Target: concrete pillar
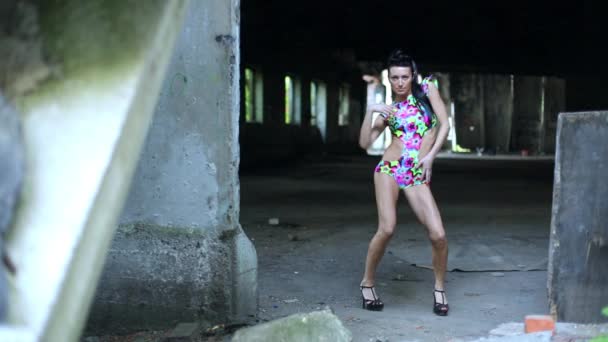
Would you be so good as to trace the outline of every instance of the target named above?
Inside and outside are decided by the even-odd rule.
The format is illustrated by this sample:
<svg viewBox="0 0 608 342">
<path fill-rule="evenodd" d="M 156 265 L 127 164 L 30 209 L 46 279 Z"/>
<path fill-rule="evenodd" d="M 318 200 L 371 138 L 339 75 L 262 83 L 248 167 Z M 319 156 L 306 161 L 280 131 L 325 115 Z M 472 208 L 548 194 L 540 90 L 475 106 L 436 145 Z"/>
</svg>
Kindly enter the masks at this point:
<svg viewBox="0 0 608 342">
<path fill-rule="evenodd" d="M 376 79 L 374 82 L 368 83 L 366 87 L 366 103 L 364 107 L 362 116 L 364 116 L 367 108 L 370 104 L 385 103 L 386 94 L 387 88 L 382 84 L 380 79 Z M 382 155 L 385 149 L 385 146 L 389 146 L 386 142 L 391 136 L 390 130 L 387 127 L 371 145 L 367 150 L 367 153 L 371 155 Z M 376 119 L 377 113 L 372 117 L 372 122 Z"/>
<path fill-rule="evenodd" d="M 311 82 L 310 78 L 302 77 L 301 80 L 301 105 L 302 111 L 301 126 L 307 129 L 310 127 L 311 113 L 311 103 L 310 99 L 311 93 L 311 88 L 310 86 Z"/>
<path fill-rule="evenodd" d="M 266 70 L 269 70 L 264 73 L 264 90 L 263 94 L 264 100 L 264 122 L 273 126 L 283 124 L 285 120 L 285 90 L 284 75 L 268 68 Z"/>
<path fill-rule="evenodd" d="M 9 323 L 0 327 L 0 341 L 77 341 L 81 334 L 112 237 L 127 194 L 174 44 L 182 26 L 186 2 L 155 0 L 141 2 L 93 0 L 85 2 L 73 0 L 57 2 L 20 1 L 18 14 L 5 22 L 5 29 L 0 35 L 0 56 L 10 72 L 8 79 L 0 67 L 0 79 L 5 81 L 21 116 L 25 164 L 24 188 L 11 227 L 6 236 L 6 252 L 15 263 L 17 271 L 10 279 Z M 6 31 L 15 35 L 5 40 L 2 36 Z"/>
<path fill-rule="evenodd" d="M 451 90 L 454 103 L 454 114 L 457 142 L 462 147 L 474 150 L 485 145 L 485 127 L 483 111 L 484 111 L 483 78 L 481 75 L 473 74 L 453 73 L 451 79 Z"/>
<path fill-rule="evenodd" d="M 327 141 L 327 125 L 329 105 L 328 96 L 328 86 L 326 82 L 320 81 L 317 84 L 317 101 L 316 105 L 317 121 L 317 125 L 318 129 L 324 143 L 328 142 Z"/>
<path fill-rule="evenodd" d="M 541 139 L 542 100 L 543 94 L 543 83 L 541 77 L 529 76 L 515 76 L 514 81 L 514 93 L 512 138 L 511 146 L 513 150 L 518 151 L 525 149 L 532 153 L 537 153 L 540 151 Z"/>
<path fill-rule="evenodd" d="M 454 124 L 451 102 L 452 102 L 452 97 L 450 89 L 451 85 L 450 80 L 450 74 L 446 73 L 433 72 L 432 74 L 437 78 L 439 85 L 439 89 L 440 95 L 445 105 L 448 116 L 448 120 L 450 121 L 452 126 Z M 448 150 L 452 150 L 453 141 L 446 139 L 443 146 L 443 149 Z M 453 132 L 449 132 L 448 137 L 453 136 Z M 453 127 L 450 129 L 453 130 Z"/>
<path fill-rule="evenodd" d="M 153 121 L 120 223 L 111 248 L 90 316 L 89 331 L 127 331 L 171 326 L 180 321 L 204 320 L 213 323 L 223 323 L 243 319 L 256 313 L 257 295 L 257 263 L 255 250 L 239 226 L 239 185 L 238 178 L 239 156 L 238 136 L 239 102 L 239 1 L 212 0 L 204 2 L 192 1 L 186 11 L 187 16 L 165 79 Z"/>
<path fill-rule="evenodd" d="M 544 99 L 543 103 L 544 119 L 544 130 L 543 151 L 546 153 L 551 154 L 555 153 L 556 127 L 557 123 L 558 113 L 566 111 L 566 84 L 564 79 L 553 77 L 546 77 L 544 87 Z"/>
<path fill-rule="evenodd" d="M 339 84 L 337 83 L 331 82 L 327 84 L 327 96 L 326 139 L 326 143 L 330 144 L 337 143 L 340 137 L 339 130 L 338 122 L 339 110 Z"/>
<path fill-rule="evenodd" d="M 359 99 L 363 97 L 357 97 L 351 96 L 349 100 L 349 123 L 347 127 L 347 143 L 351 145 L 353 149 L 359 149 L 358 140 L 362 119 L 363 121 L 364 109 Z"/>
<path fill-rule="evenodd" d="M 608 111 L 601 112 L 561 113 L 558 120 L 553 202 L 548 273 L 549 300 L 551 312 L 560 321 L 581 323 L 608 322 L 608 318 L 601 315 L 602 308 L 608 305 L 608 274 L 606 267 L 608 263 L 608 212 L 608 183 L 605 178 L 608 173 Z"/>
<path fill-rule="evenodd" d="M 486 149 L 504 153 L 509 151 L 513 109 L 513 78 L 509 75 L 484 75 L 484 103 L 485 141 Z"/>
</svg>

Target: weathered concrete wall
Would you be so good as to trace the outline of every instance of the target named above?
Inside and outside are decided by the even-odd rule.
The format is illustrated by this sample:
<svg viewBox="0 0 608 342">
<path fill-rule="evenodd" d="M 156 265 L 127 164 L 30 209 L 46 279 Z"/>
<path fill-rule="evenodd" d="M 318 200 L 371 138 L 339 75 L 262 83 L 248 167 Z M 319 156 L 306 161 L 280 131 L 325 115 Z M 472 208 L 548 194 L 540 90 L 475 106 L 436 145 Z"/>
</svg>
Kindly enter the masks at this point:
<svg viewBox="0 0 608 342">
<path fill-rule="evenodd" d="M 486 147 L 497 152 L 508 152 L 510 144 L 513 107 L 513 88 L 512 77 L 509 75 L 483 75 L 484 80 L 483 83 L 484 89 L 483 93 L 485 98 L 484 103 L 485 141 Z"/>
<path fill-rule="evenodd" d="M 204 320 L 217 323 L 239 320 L 255 313 L 257 301 L 257 263 L 255 251 L 239 225 L 239 185 L 238 178 L 239 156 L 238 135 L 239 99 L 239 1 L 212 0 L 203 2 L 191 1 L 185 23 L 163 85 L 155 115 L 120 224 L 110 251 L 91 314 L 89 331 L 122 331 L 169 326 L 180 320 Z"/>
<path fill-rule="evenodd" d="M 556 315 L 558 320 L 578 323 L 607 322 L 608 318 L 601 315 L 602 307 L 608 306 L 608 245 L 608 185 L 605 178 L 608 173 L 608 112 L 586 112 L 582 113 L 562 113 L 558 120 L 556 158 L 548 275 L 549 300 L 552 314 Z"/>
</svg>

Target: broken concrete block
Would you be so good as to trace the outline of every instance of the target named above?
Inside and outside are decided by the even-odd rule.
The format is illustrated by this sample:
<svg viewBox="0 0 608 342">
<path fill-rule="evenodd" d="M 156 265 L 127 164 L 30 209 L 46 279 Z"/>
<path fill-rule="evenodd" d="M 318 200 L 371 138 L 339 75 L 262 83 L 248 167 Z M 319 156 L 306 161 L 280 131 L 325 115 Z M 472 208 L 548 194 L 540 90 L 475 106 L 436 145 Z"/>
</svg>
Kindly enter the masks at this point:
<svg viewBox="0 0 608 342">
<path fill-rule="evenodd" d="M 585 324 L 567 323 L 557 322 L 556 325 L 556 330 L 554 340 L 557 338 L 566 339 L 570 339 L 575 341 L 588 339 L 589 340 L 596 337 L 604 336 L 608 336 L 608 324 Z"/>
<path fill-rule="evenodd" d="M 561 113 L 558 120 L 551 228 L 549 251 L 548 282 L 550 312 L 559 321 L 577 323 L 608 323 L 608 317 L 601 316 L 601 311 L 608 301 L 608 274 L 605 269 L 608 262 L 608 213 L 608 202 L 605 197 L 608 192 L 608 184 L 605 180 L 608 173 L 608 111 L 595 112 Z"/>
<path fill-rule="evenodd" d="M 326 310 L 300 314 L 296 314 L 280 319 L 256 326 L 237 331 L 233 337 L 232 342 L 252 342 L 256 341 L 293 342 L 325 341 L 330 342 L 343 342 L 352 341 L 352 334 L 330 310 Z"/>
<path fill-rule="evenodd" d="M 556 323 L 554 332 L 548 331 L 537 332 L 528 334 L 524 333 L 525 327 L 525 323 L 513 322 L 500 324 L 497 328 L 490 331 L 490 338 L 475 339 L 473 342 L 487 342 L 526 341 L 545 341 L 561 342 L 588 341 L 595 337 L 608 335 L 608 324 L 596 324 Z"/>
<path fill-rule="evenodd" d="M 535 333 L 525 334 L 511 336 L 507 336 L 484 338 L 478 339 L 470 342 L 548 342 L 552 341 L 552 333 L 547 331 L 539 332 Z"/>
<path fill-rule="evenodd" d="M 496 328 L 490 331 L 490 335 L 495 336 L 514 336 L 521 335 L 525 328 L 524 323 L 512 322 L 504 323 L 500 325 Z"/>
</svg>

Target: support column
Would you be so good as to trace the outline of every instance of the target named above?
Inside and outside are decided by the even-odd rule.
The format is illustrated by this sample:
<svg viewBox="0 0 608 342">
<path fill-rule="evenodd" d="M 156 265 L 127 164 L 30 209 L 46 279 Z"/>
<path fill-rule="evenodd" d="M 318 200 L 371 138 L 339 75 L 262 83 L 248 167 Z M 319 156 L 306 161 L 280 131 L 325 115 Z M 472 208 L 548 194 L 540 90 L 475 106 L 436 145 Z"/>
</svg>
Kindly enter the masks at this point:
<svg viewBox="0 0 608 342">
<path fill-rule="evenodd" d="M 542 111 L 543 86 L 541 77 L 527 76 L 515 76 L 514 81 L 514 94 L 512 140 L 511 145 L 513 150 L 518 151 L 525 149 L 532 153 L 538 153 L 540 150 L 541 139 L 540 139 Z"/>
<path fill-rule="evenodd" d="M 263 70 L 270 70 L 264 73 L 264 95 L 263 93 L 264 101 L 264 123 L 273 126 L 278 126 L 284 124 L 285 112 L 285 105 L 284 101 L 285 97 L 285 92 L 284 75 L 278 73 L 270 68 L 266 68 Z"/>
<path fill-rule="evenodd" d="M 302 112 L 301 125 L 304 129 L 308 130 L 310 128 L 311 112 L 311 103 L 310 99 L 311 95 L 311 89 L 310 85 L 311 83 L 311 79 L 307 77 L 301 77 L 301 104 Z"/>
<path fill-rule="evenodd" d="M 457 140 L 459 145 L 464 148 L 468 148 L 474 150 L 485 145 L 485 127 L 483 111 L 484 110 L 483 79 L 480 75 L 456 73 L 451 76 L 451 88 L 454 101 L 454 114 Z"/>
<path fill-rule="evenodd" d="M 186 11 L 187 16 L 164 82 L 155 114 L 122 217 L 110 251 L 91 314 L 89 332 L 108 331 L 124 332 L 171 326 L 180 321 L 206 321 L 212 323 L 239 321 L 256 313 L 257 295 L 257 262 L 255 250 L 239 225 L 239 185 L 238 178 L 239 156 L 238 136 L 239 106 L 239 1 L 212 0 L 204 2 L 192 1 Z"/>
<path fill-rule="evenodd" d="M 513 110 L 513 78 L 509 75 L 484 75 L 484 103 L 485 140 L 485 145 L 488 150 L 492 150 L 498 153 L 504 153 L 509 151 Z"/>
<path fill-rule="evenodd" d="M 555 151 L 556 129 L 557 125 L 558 113 L 566 111 L 566 84 L 564 79 L 553 77 L 547 77 L 545 81 L 544 96 L 544 123 L 545 127 L 544 144 L 543 152 L 554 155 Z"/>
<path fill-rule="evenodd" d="M 349 122 L 347 128 L 347 143 L 354 149 L 359 150 L 358 141 L 359 134 L 362 122 L 365 109 L 359 99 L 365 98 L 365 93 L 357 90 L 357 86 L 360 86 L 360 84 L 351 84 L 351 93 L 349 99 Z M 360 89 L 364 89 L 362 86 Z"/>
<path fill-rule="evenodd" d="M 385 86 L 381 83 L 379 74 L 376 80 L 372 83 L 368 83 L 366 89 L 367 96 L 363 114 L 362 115 L 364 116 L 368 106 L 371 104 L 385 103 L 386 92 L 387 90 Z M 367 150 L 367 153 L 371 155 L 380 155 L 384 152 L 387 139 L 390 139 L 391 135 L 390 131 L 387 127 L 371 145 Z M 372 122 L 377 118 L 372 115 Z"/>
<path fill-rule="evenodd" d="M 334 82 L 328 82 L 327 85 L 327 92 L 326 133 L 326 144 L 332 144 L 337 143 L 339 140 L 338 119 L 339 111 L 339 84 Z"/>
<path fill-rule="evenodd" d="M 452 127 L 449 133 L 448 138 L 451 136 L 455 136 L 453 131 L 455 128 L 454 126 L 453 128 L 454 122 L 451 103 L 452 101 L 452 97 L 450 89 L 451 85 L 450 80 L 450 75 L 447 73 L 443 73 L 436 72 L 432 73 L 438 80 L 439 88 L 440 95 L 445 105 L 448 117 L 448 121 L 451 122 Z M 443 146 L 443 150 L 452 150 L 453 144 L 455 142 L 446 139 Z"/>
<path fill-rule="evenodd" d="M 558 118 L 554 187 L 548 272 L 549 301 L 551 312 L 560 321 L 582 323 L 608 322 L 608 318 L 601 315 L 602 308 L 608 305 L 608 273 L 605 268 L 608 263 L 608 210 L 608 183 L 605 178 L 608 173 L 608 111 L 602 112 L 562 113 Z"/>
<path fill-rule="evenodd" d="M 3 24 L 13 37 L 0 37 L 0 54 L 3 58 L 0 78 L 21 115 L 26 175 L 22 193 L 6 239 L 6 255 L 15 262 L 17 272 L 11 277 L 8 322 L 0 327 L 0 341 L 77 341 L 81 335 L 115 229 L 127 195 L 171 56 L 175 42 L 181 30 L 187 2 L 154 0 L 144 2 L 116 1 L 32 1 L 18 0 L 16 10 Z M 136 289 L 127 285 L 123 289 L 130 292 Z M 2 179 L 11 176 L 0 172 Z"/>
<path fill-rule="evenodd" d="M 329 104 L 328 97 L 328 84 L 321 81 L 317 83 L 317 101 L 316 105 L 317 113 L 317 126 L 319 131 L 322 138 L 323 143 L 327 143 L 327 125 Z"/>
</svg>

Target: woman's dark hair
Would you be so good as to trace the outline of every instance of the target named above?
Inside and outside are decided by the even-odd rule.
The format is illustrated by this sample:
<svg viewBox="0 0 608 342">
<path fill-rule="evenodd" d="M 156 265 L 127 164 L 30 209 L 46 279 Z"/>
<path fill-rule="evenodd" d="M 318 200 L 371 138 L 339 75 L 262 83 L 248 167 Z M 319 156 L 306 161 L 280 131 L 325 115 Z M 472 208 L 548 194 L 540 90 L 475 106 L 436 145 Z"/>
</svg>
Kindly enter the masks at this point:
<svg viewBox="0 0 608 342">
<path fill-rule="evenodd" d="M 418 81 L 418 72 L 416 64 L 412 57 L 408 55 L 401 49 L 395 49 L 389 54 L 386 67 L 389 72 L 391 67 L 410 67 L 412 71 L 412 94 L 419 104 L 423 107 L 425 115 L 428 115 L 430 120 L 434 114 L 428 96 L 424 92 L 421 85 Z"/>
</svg>

